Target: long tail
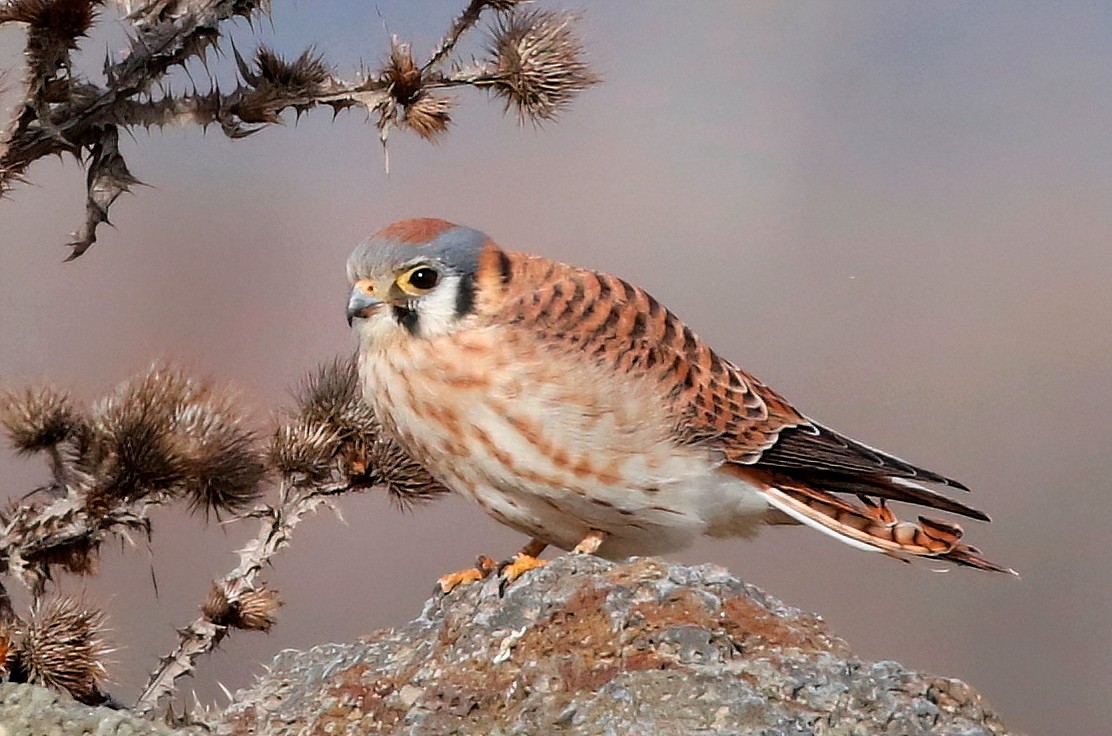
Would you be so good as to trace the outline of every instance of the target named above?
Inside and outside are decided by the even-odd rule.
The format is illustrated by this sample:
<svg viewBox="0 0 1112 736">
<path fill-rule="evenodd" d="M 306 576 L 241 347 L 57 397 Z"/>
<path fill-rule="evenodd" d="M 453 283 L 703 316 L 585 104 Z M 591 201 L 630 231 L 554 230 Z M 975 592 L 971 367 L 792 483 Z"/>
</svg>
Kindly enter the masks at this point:
<svg viewBox="0 0 1112 736">
<path fill-rule="evenodd" d="M 774 483 L 764 484 L 763 491 L 771 505 L 794 519 L 859 549 L 880 552 L 905 561 L 910 557 L 944 559 L 960 565 L 991 571 L 1018 575 L 1015 570 L 994 563 L 982 557 L 979 550 L 961 542 L 963 528 L 950 522 L 919 516 L 917 522 L 900 521 L 888 507 L 884 499 L 875 499 L 860 494 L 856 503 L 815 487 L 778 477 Z"/>
</svg>

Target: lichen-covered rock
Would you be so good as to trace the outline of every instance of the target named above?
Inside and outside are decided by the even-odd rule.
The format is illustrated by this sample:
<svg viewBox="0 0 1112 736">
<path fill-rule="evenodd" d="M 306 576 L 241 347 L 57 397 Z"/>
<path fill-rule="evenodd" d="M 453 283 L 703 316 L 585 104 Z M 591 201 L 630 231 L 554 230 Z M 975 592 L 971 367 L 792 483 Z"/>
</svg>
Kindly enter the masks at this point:
<svg viewBox="0 0 1112 736">
<path fill-rule="evenodd" d="M 132 715 L 126 711 L 82 705 L 65 694 L 32 685 L 5 683 L 0 685 L 0 736 L 200 736 L 203 732 L 196 728 L 179 730 Z"/>
<path fill-rule="evenodd" d="M 224 736 L 291 734 L 640 734 L 893 735 L 944 734 L 982 736 L 1007 734 L 1002 723 L 974 690 L 960 681 L 910 672 L 895 662 L 863 663 L 817 618 L 786 606 L 713 566 L 685 567 L 644 558 L 619 566 L 588 556 L 565 556 L 517 581 L 500 598 L 496 580 L 429 601 L 420 617 L 404 627 L 374 633 L 360 642 L 281 654 L 269 675 L 236 696 L 216 730 Z"/>
</svg>

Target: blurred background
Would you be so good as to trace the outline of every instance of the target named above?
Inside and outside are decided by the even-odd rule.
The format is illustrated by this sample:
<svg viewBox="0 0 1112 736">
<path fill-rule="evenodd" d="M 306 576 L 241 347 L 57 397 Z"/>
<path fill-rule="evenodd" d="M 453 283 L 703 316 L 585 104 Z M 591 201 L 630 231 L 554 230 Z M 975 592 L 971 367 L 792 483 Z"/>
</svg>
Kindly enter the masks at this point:
<svg viewBox="0 0 1112 736">
<path fill-rule="evenodd" d="M 355 346 L 345 323 L 345 258 L 362 236 L 401 217 L 437 216 L 479 228 L 507 246 L 615 273 L 646 287 L 717 348 L 827 425 L 966 482 L 993 524 L 966 524 L 969 540 L 1022 573 L 1022 580 L 964 570 L 939 573 L 859 552 L 806 529 L 771 529 L 755 542 L 705 542 L 679 556 L 683 562 L 714 562 L 794 605 L 821 613 L 861 656 L 964 679 L 981 691 L 1015 731 L 1099 734 L 1112 718 L 1112 590 L 1106 557 L 1112 516 L 1112 453 L 1107 448 L 1112 383 L 1112 6 L 1098 3 L 573 2 L 537 4 L 583 11 L 582 32 L 602 84 L 586 92 L 557 125 L 521 128 L 482 94 L 462 92 L 453 132 L 437 145 L 395 134 L 387 175 L 375 129 L 358 113 L 317 112 L 241 141 L 193 129 L 158 130 L 121 142 L 132 172 L 150 185 L 120 199 L 98 243 L 79 261 L 63 264 L 64 244 L 84 215 L 83 171 L 74 161 L 42 160 L 0 209 L 0 381 L 11 387 L 51 380 L 90 400 L 164 355 L 239 391 L 263 431 L 305 371 Z M 235 632 L 181 689 L 209 702 L 249 683 L 278 650 L 349 639 L 417 616 L 437 576 L 484 553 L 505 557 L 524 540 L 457 498 L 403 515 L 374 492 L 340 501 L 343 522 L 327 511 L 306 522 L 268 576 L 286 603 L 270 635 Z M 100 576 L 64 584 L 111 611 L 115 692 L 129 700 L 234 557 L 254 524 L 210 525 L 182 511 L 155 517 L 153 545 L 104 549 Z M 275 0 L 272 25 L 237 30 L 241 50 L 258 37 L 291 54 L 314 42 L 347 71 L 384 57 L 393 32 L 427 54 L 463 2 Z M 2 492 L 16 497 L 46 478 L 44 464 L 0 453 Z M 22 33 L 0 28 L 0 64 L 16 87 Z M 122 41 L 112 20 L 85 47 L 92 66 Z M 8 120 L 15 95 L 0 97 Z"/>
</svg>

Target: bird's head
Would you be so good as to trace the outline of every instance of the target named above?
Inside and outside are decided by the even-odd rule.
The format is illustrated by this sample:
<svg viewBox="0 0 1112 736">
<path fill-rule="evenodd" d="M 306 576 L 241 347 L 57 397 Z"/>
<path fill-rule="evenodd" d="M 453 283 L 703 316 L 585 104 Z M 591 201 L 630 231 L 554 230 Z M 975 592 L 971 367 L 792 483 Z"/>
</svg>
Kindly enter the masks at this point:
<svg viewBox="0 0 1112 736">
<path fill-rule="evenodd" d="M 414 219 L 396 222 L 372 235 L 357 246 L 347 261 L 347 273 L 352 286 L 347 311 L 348 322 L 366 337 L 402 328 L 411 336 L 430 337 L 451 332 L 476 308 L 476 276 L 484 250 L 498 251 L 484 233 L 437 219 Z"/>
</svg>

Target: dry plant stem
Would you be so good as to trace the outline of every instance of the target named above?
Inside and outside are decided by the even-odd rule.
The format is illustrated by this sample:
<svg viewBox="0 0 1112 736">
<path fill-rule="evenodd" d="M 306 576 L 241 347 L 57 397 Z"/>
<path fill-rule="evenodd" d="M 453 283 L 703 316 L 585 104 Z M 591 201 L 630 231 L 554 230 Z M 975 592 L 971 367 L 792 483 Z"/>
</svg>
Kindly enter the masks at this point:
<svg viewBox="0 0 1112 736">
<path fill-rule="evenodd" d="M 470 0 L 423 65 L 413 61 L 407 44 L 394 40 L 394 52 L 405 50 L 406 64 L 399 68 L 397 54 L 382 67 L 345 82 L 333 73 L 333 67 L 311 49 L 291 62 L 260 46 L 250 64 L 233 48 L 239 74 L 234 88 L 221 90 L 210 77 L 208 89 L 171 93 L 164 89 L 171 71 L 197 60 L 207 68 L 210 59 L 219 54 L 224 24 L 238 17 L 251 21 L 270 11 L 270 0 L 153 0 L 141 3 L 120 2 L 129 12 L 125 20 L 132 33 L 129 47 L 119 61 L 106 60 L 102 80 L 90 80 L 73 67 L 71 58 L 80 40 L 96 22 L 104 0 L 0 0 L 0 23 L 17 22 L 27 25 L 25 96 L 7 130 L 0 135 L 0 198 L 34 162 L 51 154 L 70 154 L 84 161 L 87 172 L 86 218 L 70 243 L 72 260 L 96 242 L 98 225 L 108 222 L 109 209 L 119 196 L 138 184 L 119 150 L 120 129 L 168 125 L 219 125 L 227 137 L 241 138 L 281 121 L 283 112 L 293 109 L 297 115 L 325 104 L 336 114 L 348 108 L 363 108 L 377 126 L 383 144 L 395 128 L 408 129 L 430 140 L 447 131 L 453 100 L 429 96 L 428 89 L 451 87 L 493 88 L 519 106 L 519 119 L 548 120 L 580 90 L 597 80 L 586 71 L 581 45 L 568 28 L 572 20 L 550 13 L 514 13 L 520 0 Z M 458 44 L 490 12 L 500 19 L 490 27 L 487 58 L 465 70 L 454 54 Z M 524 47 L 529 60 L 515 57 L 511 64 L 499 54 L 519 54 Z"/>
<path fill-rule="evenodd" d="M 112 534 L 125 535 L 129 529 L 149 534 L 149 511 L 166 501 L 162 496 L 149 498 L 137 503 L 118 502 L 101 513 L 90 513 L 83 498 L 74 493 L 69 493 L 44 507 L 25 505 L 18 507 L 0 535 L 0 558 L 8 574 L 13 575 L 27 586 L 36 601 L 42 596 L 50 576 L 47 560 L 51 557 L 51 552 L 79 545 L 92 551 Z"/>
<path fill-rule="evenodd" d="M 293 531 L 303 518 L 331 498 L 357 488 L 353 483 L 348 481 L 322 485 L 284 483 L 281 489 L 281 503 L 276 507 L 264 506 L 249 514 L 262 519 L 258 535 L 239 551 L 239 565 L 219 582 L 229 602 L 258 587 L 257 576 L 276 554 L 288 545 Z M 173 651 L 161 659 L 134 707 L 135 711 L 142 714 L 152 712 L 163 697 L 172 694 L 177 679 L 192 672 L 198 659 L 212 651 L 229 632 L 229 626 L 216 624 L 200 616 L 188 626 L 179 630 L 179 642 Z"/>
<path fill-rule="evenodd" d="M 487 0 L 471 0 L 468 6 L 454 21 L 449 31 L 434 50 L 429 59 L 422 67 L 421 72 L 425 73 L 434 68 L 452 52 L 462 36 L 473 27 L 480 19 L 484 10 L 488 8 L 507 10 L 518 4 L 518 0 L 511 0 L 502 2 Z"/>
</svg>

